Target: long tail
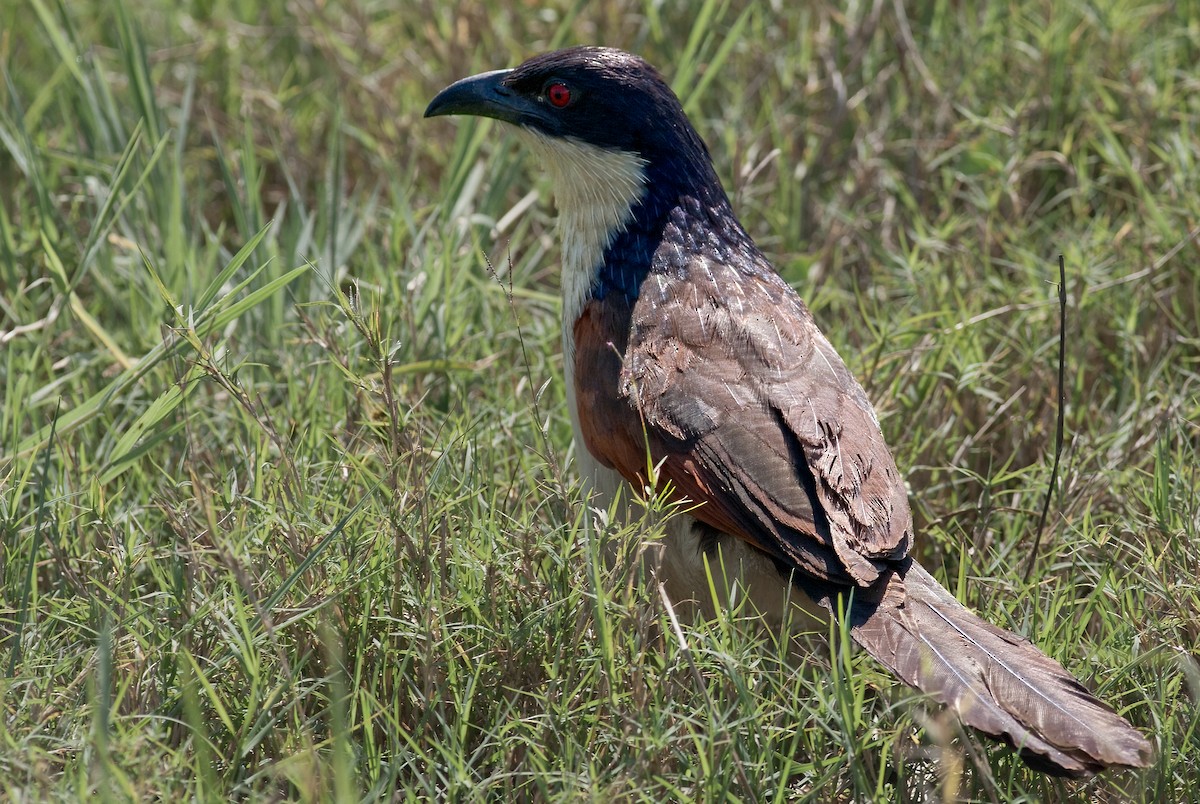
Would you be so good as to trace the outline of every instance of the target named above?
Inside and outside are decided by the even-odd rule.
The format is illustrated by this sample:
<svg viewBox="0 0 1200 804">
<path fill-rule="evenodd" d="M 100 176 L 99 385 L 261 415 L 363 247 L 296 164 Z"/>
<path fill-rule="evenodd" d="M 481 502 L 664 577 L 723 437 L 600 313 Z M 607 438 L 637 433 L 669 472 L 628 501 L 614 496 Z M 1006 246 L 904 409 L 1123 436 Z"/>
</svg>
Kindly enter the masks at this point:
<svg viewBox="0 0 1200 804">
<path fill-rule="evenodd" d="M 908 683 L 953 709 L 964 724 L 1011 744 L 1031 766 L 1046 772 L 1071 776 L 1086 776 L 1110 766 L 1147 767 L 1154 753 L 1150 743 L 1126 721 L 1092 695 L 1057 662 L 1041 652 L 1027 640 L 983 621 L 961 604 L 915 561 L 905 571 L 894 573 L 880 602 L 854 604 L 851 613 L 851 634 L 867 652 Z"/>
</svg>

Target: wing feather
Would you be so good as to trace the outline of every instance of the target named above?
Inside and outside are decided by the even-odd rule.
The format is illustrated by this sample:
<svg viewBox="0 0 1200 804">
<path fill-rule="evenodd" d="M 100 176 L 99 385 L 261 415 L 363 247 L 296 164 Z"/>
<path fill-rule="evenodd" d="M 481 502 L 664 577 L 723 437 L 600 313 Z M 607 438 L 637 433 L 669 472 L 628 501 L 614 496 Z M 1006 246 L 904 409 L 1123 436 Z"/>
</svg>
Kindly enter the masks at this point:
<svg viewBox="0 0 1200 804">
<path fill-rule="evenodd" d="M 692 515 L 755 545 L 817 579 L 869 587 L 889 565 L 907 555 L 913 530 L 904 486 L 864 392 L 818 328 L 797 294 L 764 263 L 750 273 L 697 256 L 686 272 L 660 275 L 642 286 L 643 295 L 631 304 L 613 298 L 591 301 L 576 329 L 576 373 L 580 406 L 593 405 L 581 419 L 610 422 L 586 441 L 590 451 L 637 485 L 644 483 L 646 449 L 655 463 L 662 463 L 661 478 L 701 505 Z"/>
</svg>

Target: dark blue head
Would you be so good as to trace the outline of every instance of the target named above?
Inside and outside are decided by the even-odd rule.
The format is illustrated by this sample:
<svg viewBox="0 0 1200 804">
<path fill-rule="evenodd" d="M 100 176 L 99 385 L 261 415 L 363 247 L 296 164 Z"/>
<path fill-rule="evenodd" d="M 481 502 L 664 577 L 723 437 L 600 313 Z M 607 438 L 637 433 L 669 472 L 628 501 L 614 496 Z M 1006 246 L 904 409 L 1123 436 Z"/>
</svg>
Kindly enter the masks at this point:
<svg viewBox="0 0 1200 804">
<path fill-rule="evenodd" d="M 439 93 L 427 107 L 425 116 L 464 114 L 491 117 L 553 137 L 569 138 L 595 146 L 637 154 L 645 161 L 650 179 L 689 184 L 698 182 L 719 187 L 706 147 L 686 117 L 679 100 L 656 69 L 641 58 L 617 49 L 597 47 L 575 47 L 535 56 L 514 69 L 489 72 L 460 80 Z"/>
</svg>

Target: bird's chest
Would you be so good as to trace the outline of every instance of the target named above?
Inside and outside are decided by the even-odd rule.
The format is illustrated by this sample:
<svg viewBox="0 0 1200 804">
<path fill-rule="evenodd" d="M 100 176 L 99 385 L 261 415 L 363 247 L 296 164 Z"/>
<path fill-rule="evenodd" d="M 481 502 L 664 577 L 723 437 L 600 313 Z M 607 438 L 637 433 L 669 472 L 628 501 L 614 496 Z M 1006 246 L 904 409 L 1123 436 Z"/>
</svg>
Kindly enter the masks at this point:
<svg viewBox="0 0 1200 804">
<path fill-rule="evenodd" d="M 677 358 L 682 352 L 678 340 L 669 336 L 668 328 L 656 324 L 662 313 L 652 299 L 632 300 L 614 292 L 599 298 L 587 298 L 570 327 L 564 329 L 567 383 L 577 447 L 584 474 L 603 479 L 606 470 L 616 470 L 626 478 L 647 476 L 648 467 L 657 463 L 671 448 L 658 428 L 649 426 L 658 416 L 658 406 L 678 373 L 687 369 Z M 593 483 L 598 489 L 610 484 L 606 481 Z"/>
<path fill-rule="evenodd" d="M 629 442 L 630 419 L 636 415 L 621 393 L 622 368 L 627 358 L 631 317 L 630 305 L 614 298 L 606 300 L 590 298 L 582 301 L 576 315 L 564 316 L 563 339 L 566 388 L 581 476 L 602 506 L 608 505 L 623 480 L 614 468 L 611 453 L 615 450 L 628 451 L 632 446 Z"/>
</svg>

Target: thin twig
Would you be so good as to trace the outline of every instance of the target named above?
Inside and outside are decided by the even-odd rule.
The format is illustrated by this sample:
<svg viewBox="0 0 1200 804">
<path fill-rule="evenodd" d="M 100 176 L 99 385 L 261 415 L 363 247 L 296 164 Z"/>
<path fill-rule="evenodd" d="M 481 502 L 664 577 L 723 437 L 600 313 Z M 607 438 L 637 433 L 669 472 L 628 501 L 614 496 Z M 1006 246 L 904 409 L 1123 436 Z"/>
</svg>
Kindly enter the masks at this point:
<svg viewBox="0 0 1200 804">
<path fill-rule="evenodd" d="M 527 350 L 518 310 L 514 297 L 512 280 L 514 269 L 510 256 L 506 281 L 497 273 L 488 254 L 483 254 L 488 275 L 499 284 L 504 293 L 513 318 L 522 355 L 526 378 L 531 390 L 531 403 L 535 418 L 535 428 L 541 438 L 547 459 L 563 500 L 567 500 L 566 485 L 562 470 L 549 438 L 547 422 L 543 417 L 540 404 L 541 391 L 534 381 L 531 363 Z M 545 389 L 545 383 L 540 388 Z"/>
<path fill-rule="evenodd" d="M 1054 457 L 1051 474 L 1034 540 L 1023 579 L 1028 582 L 1035 564 L 1040 544 L 1047 519 L 1050 502 L 1056 488 L 1061 454 L 1064 437 L 1066 397 L 1065 386 L 1065 368 L 1067 309 L 1065 260 L 1061 253 L 1059 259 L 1060 282 L 1059 287 L 1060 325 L 1058 372 L 1058 406 Z"/>
</svg>

